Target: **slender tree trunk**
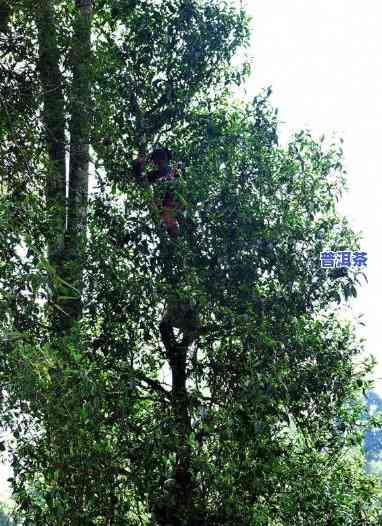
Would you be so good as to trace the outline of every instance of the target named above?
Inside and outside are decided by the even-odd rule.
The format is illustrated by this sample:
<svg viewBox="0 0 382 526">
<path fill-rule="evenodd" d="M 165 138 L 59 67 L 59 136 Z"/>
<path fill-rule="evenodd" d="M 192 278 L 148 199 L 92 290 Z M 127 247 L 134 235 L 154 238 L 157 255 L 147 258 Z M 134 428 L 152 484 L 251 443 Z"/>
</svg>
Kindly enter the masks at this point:
<svg viewBox="0 0 382 526">
<path fill-rule="evenodd" d="M 65 102 L 63 90 L 63 79 L 60 67 L 60 60 L 61 56 L 57 41 L 56 20 L 54 8 L 54 3 L 41 0 L 35 4 L 35 19 L 38 31 L 39 58 L 38 67 L 43 95 L 43 107 L 42 114 L 47 144 L 48 162 L 45 188 L 46 208 L 50 227 L 47 238 L 48 262 L 55 273 L 62 278 L 64 274 L 66 215 L 66 152 L 65 131 L 66 127 L 65 114 Z M 50 301 L 52 307 L 51 320 L 53 330 L 57 332 L 62 325 L 62 321 L 66 316 L 62 308 L 60 297 L 67 295 L 63 283 L 52 278 L 51 282 L 52 294 Z"/>
<path fill-rule="evenodd" d="M 175 417 L 178 447 L 176 455 L 176 469 L 175 473 L 176 487 L 176 520 L 175 524 L 187 524 L 187 519 L 191 516 L 192 498 L 192 477 L 190 469 L 191 467 L 191 450 L 188 442 L 191 431 L 191 423 L 190 419 L 188 394 L 186 386 L 186 372 L 187 346 L 180 346 L 177 348 L 173 348 L 170 353 L 170 363 L 172 374 L 172 386 L 173 408 Z"/>
<path fill-rule="evenodd" d="M 185 526 L 192 516 L 193 501 L 191 463 L 191 449 L 189 443 L 189 438 L 191 431 L 191 422 L 189 408 L 189 399 L 186 384 L 186 370 L 187 352 L 194 338 L 194 331 L 184 330 L 182 342 L 177 342 L 174 333 L 174 326 L 171 321 L 166 319 L 161 322 L 160 327 L 161 336 L 166 349 L 172 374 L 172 405 L 175 422 L 176 465 L 174 476 L 174 486 L 172 490 L 172 497 L 169 501 L 169 506 L 164 511 L 164 519 L 163 524 L 174 526 Z"/>
<path fill-rule="evenodd" d="M 39 1 L 36 5 L 36 21 L 38 29 L 39 49 L 39 70 L 43 93 L 43 117 L 46 130 L 48 152 L 50 163 L 47 175 L 46 188 L 46 201 L 48 213 L 52 219 L 54 231 L 50 233 L 48 241 L 48 261 L 62 281 L 55 287 L 52 302 L 57 308 L 53 317 L 53 324 L 57 332 L 65 333 L 81 315 L 82 309 L 81 301 L 83 274 L 82 254 L 86 243 L 86 226 L 89 170 L 90 90 L 91 41 L 90 37 L 92 8 L 92 0 L 76 0 L 76 12 L 74 17 L 73 38 L 70 53 L 72 80 L 69 105 L 70 117 L 69 127 L 70 141 L 69 195 L 67 204 L 66 195 L 65 143 L 65 102 L 63 92 L 63 80 L 60 68 L 60 51 L 57 44 L 57 35 L 54 2 Z"/>
<path fill-rule="evenodd" d="M 71 51 L 71 70 L 73 74 L 70 97 L 70 121 L 69 125 L 70 137 L 70 154 L 69 187 L 67 230 L 65 241 L 65 279 L 73 288 L 70 295 L 77 297 L 65 301 L 64 309 L 69 315 L 66 319 L 66 327 L 70 326 L 75 320 L 79 319 L 82 313 L 81 297 L 83 288 L 83 253 L 86 243 L 87 213 L 89 166 L 90 105 L 91 101 L 90 89 L 91 49 L 91 34 L 92 0 L 76 0 L 76 12 L 74 22 L 74 32 Z"/>
<path fill-rule="evenodd" d="M 65 157 L 65 105 L 63 91 L 63 80 L 59 65 L 60 53 L 57 43 L 55 14 L 52 2 L 40 1 L 36 7 L 36 21 L 38 29 L 39 57 L 38 67 L 43 93 L 43 116 L 49 161 L 45 187 L 47 212 L 52 219 L 53 233 L 48 236 L 48 260 L 58 274 L 62 276 L 62 264 L 64 253 L 64 238 L 66 222 L 66 180 Z"/>
</svg>

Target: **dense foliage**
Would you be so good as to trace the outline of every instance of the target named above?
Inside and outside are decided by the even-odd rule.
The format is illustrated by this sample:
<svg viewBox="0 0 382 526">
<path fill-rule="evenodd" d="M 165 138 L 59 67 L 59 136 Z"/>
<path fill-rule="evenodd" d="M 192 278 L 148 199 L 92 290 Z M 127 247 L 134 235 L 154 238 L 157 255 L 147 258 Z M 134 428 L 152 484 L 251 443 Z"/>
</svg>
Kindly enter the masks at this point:
<svg viewBox="0 0 382 526">
<path fill-rule="evenodd" d="M 269 103 L 269 93 L 261 93 L 249 103 L 232 103 L 229 87 L 248 73 L 248 66 L 234 72 L 229 60 L 248 36 L 246 15 L 219 1 L 130 2 L 97 0 L 93 7 L 89 105 L 76 126 L 74 79 L 83 78 L 72 65 L 85 25 L 78 28 L 77 2 L 55 2 L 48 29 L 41 30 L 41 18 L 29 2 L 17 1 L 1 42 L 5 54 L 1 116 L 1 157 L 0 234 L 1 422 L 11 433 L 14 498 L 27 525 L 273 525 L 364 525 L 380 524 L 380 488 L 376 479 L 365 474 L 359 449 L 364 425 L 361 392 L 367 388 L 372 361 L 358 359 L 363 347 L 356 335 L 357 324 L 340 319 L 340 304 L 355 293 L 363 269 L 320 269 L 319 253 L 323 250 L 360 249 L 360 238 L 335 208 L 345 186 L 341 146 L 314 139 L 307 130 L 296 134 L 285 148 L 278 145 L 277 114 Z M 91 191 L 86 205 L 73 210 L 86 214 L 86 243 L 70 246 L 70 204 L 55 203 L 50 184 L 58 191 L 63 158 L 53 158 L 46 122 L 63 127 L 63 141 L 75 133 L 91 141 Z M 154 213 L 152 189 L 129 178 L 129 167 L 138 150 L 151 149 L 159 140 L 170 147 L 183 168 L 176 189 L 188 219 L 178 240 L 171 240 Z M 50 56 L 58 60 L 63 112 L 59 113 L 44 94 L 41 43 L 44 31 L 50 34 Z M 62 267 L 56 251 L 62 228 L 65 237 Z M 81 299 L 64 324 L 68 300 Z M 77 161 L 71 140 L 71 171 Z"/>
</svg>

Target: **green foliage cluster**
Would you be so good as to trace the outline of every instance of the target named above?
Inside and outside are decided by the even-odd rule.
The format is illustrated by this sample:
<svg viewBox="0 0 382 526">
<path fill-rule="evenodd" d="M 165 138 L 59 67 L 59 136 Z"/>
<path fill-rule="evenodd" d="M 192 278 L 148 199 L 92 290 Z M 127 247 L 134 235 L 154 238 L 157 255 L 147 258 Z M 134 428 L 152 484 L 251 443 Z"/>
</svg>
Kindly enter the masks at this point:
<svg viewBox="0 0 382 526">
<path fill-rule="evenodd" d="M 364 430 L 362 392 L 368 389 L 372 360 L 359 360 L 363 346 L 356 334 L 357 326 L 338 317 L 340 303 L 354 295 L 362 273 L 357 268 L 321 270 L 318 257 L 322 250 L 360 249 L 360 238 L 335 208 L 345 186 L 341 145 L 316 141 L 307 130 L 294 134 L 286 148 L 278 146 L 277 115 L 269 103 L 269 92 L 258 95 L 250 104 L 232 103 L 229 87 L 249 73 L 247 64 L 237 72 L 228 64 L 234 53 L 248 38 L 247 15 L 219 1 L 100 1 L 94 1 L 91 136 L 94 158 L 94 189 L 87 208 L 87 244 L 79 256 L 83 267 L 82 316 L 65 335 L 57 334 L 49 321 L 59 306 L 50 300 L 52 288 L 63 280 L 47 257 L 46 244 L 55 235 L 44 196 L 47 172 L 46 131 L 41 120 L 41 85 L 36 70 L 36 32 L 31 3 L 16 1 L 4 42 L 6 59 L 1 84 L 7 91 L 1 105 L 0 280 L 0 337 L 1 425 L 13 434 L 8 445 L 12 460 L 14 497 L 25 524 L 48 525 L 216 526 L 380 525 L 380 487 L 376 478 L 366 474 L 359 450 Z M 154 147 L 158 142 L 167 143 L 183 166 L 178 188 L 193 229 L 185 226 L 178 241 L 170 240 L 152 212 L 152 192 L 128 179 L 129 165 L 139 149 Z M 54 4 L 65 102 L 69 100 L 71 79 L 67 69 L 75 4 L 62 0 Z M 178 460 L 186 457 L 191 481 L 185 509 L 177 509 Z M 172 347 L 179 350 L 176 360 L 169 352 L 160 324 L 169 301 L 174 302 Z M 175 373 L 181 366 L 181 348 L 187 336 L 190 340 L 184 359 L 183 391 L 177 387 Z M 196 316 L 180 316 L 180 305 L 191 306 Z M 187 417 L 184 428 L 179 425 L 179 407 Z"/>
</svg>

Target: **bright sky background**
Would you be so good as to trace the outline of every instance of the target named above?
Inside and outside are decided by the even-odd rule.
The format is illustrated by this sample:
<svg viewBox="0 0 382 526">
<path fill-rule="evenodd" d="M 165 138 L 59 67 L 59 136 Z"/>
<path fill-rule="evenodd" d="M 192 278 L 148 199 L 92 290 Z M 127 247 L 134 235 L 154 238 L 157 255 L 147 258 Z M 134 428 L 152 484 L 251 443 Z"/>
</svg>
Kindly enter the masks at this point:
<svg viewBox="0 0 382 526">
<path fill-rule="evenodd" d="M 337 131 L 343 138 L 349 190 L 341 205 L 341 210 L 351 221 L 354 229 L 364 233 L 362 249 L 368 253 L 369 262 L 367 272 L 369 283 L 359 290 L 358 297 L 353 303 L 355 313 L 364 312 L 367 326 L 363 336 L 367 338 L 366 350 L 375 354 L 379 361 L 377 376 L 382 376 L 382 352 L 379 333 L 382 325 L 382 317 L 379 302 L 382 297 L 382 251 L 381 247 L 382 215 L 382 185 L 379 155 L 382 149 L 382 0 L 263 0 L 242 0 L 253 19 L 252 53 L 254 60 L 252 79 L 247 87 L 248 94 L 253 96 L 266 86 L 273 85 L 272 103 L 279 108 L 280 119 L 284 122 L 281 128 L 284 138 L 293 130 L 309 127 L 316 136 Z M 4 495 L 8 470 L 0 467 L 0 500 Z"/>
</svg>

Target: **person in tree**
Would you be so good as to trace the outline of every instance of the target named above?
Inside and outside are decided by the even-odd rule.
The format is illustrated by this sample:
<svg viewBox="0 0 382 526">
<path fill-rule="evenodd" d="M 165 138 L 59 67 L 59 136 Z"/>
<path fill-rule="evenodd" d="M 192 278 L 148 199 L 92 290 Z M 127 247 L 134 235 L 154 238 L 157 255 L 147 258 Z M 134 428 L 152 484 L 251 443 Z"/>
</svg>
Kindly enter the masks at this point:
<svg viewBox="0 0 382 526">
<path fill-rule="evenodd" d="M 169 235 L 175 239 L 179 237 L 179 224 L 178 217 L 183 208 L 179 200 L 175 198 L 174 184 L 180 175 L 176 169 L 171 167 L 169 163 L 172 157 L 171 151 L 166 148 L 158 148 L 153 151 L 151 155 L 151 162 L 157 167 L 153 170 L 145 173 L 146 158 L 142 153 L 133 163 L 133 175 L 137 181 L 147 180 L 149 184 L 161 185 L 162 189 L 161 195 L 155 199 L 155 203 L 156 207 Z"/>
</svg>

